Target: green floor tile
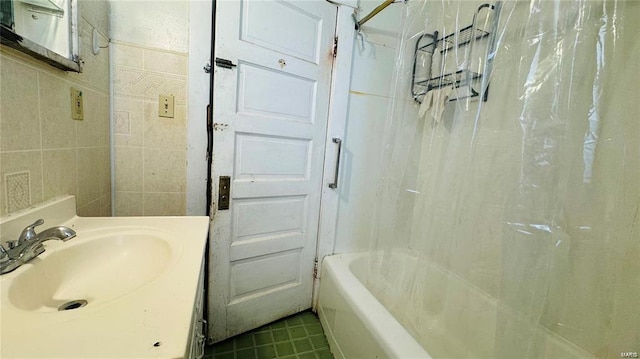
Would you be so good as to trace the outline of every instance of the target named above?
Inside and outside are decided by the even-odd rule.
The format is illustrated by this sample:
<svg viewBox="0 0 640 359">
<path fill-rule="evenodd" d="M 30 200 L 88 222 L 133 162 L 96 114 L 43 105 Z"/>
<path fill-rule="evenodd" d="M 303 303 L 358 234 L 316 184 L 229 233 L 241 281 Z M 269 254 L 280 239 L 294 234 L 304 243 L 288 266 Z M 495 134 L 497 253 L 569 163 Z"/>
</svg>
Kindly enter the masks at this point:
<svg viewBox="0 0 640 359">
<path fill-rule="evenodd" d="M 276 350 L 274 345 L 267 345 L 265 346 L 260 346 L 256 347 L 257 357 L 259 359 L 270 359 L 277 358 Z"/>
<path fill-rule="evenodd" d="M 287 341 L 291 340 L 290 339 L 289 335 L 286 329 L 277 329 L 272 331 L 273 338 L 275 342 Z"/>
<path fill-rule="evenodd" d="M 327 348 L 326 350 L 316 351 L 316 353 L 319 359 L 334 359 L 333 355 L 331 353 Z"/>
<path fill-rule="evenodd" d="M 321 325 L 319 324 L 315 324 L 311 325 L 305 325 L 305 328 L 308 334 L 311 335 L 319 334 L 323 334 L 323 330 Z"/>
<path fill-rule="evenodd" d="M 267 331 L 269 332 L 258 332 L 253 334 L 256 345 L 272 344 L 273 340 L 271 332 L 272 331 Z"/>
<path fill-rule="evenodd" d="M 227 353 L 214 354 L 214 359 L 235 359 L 234 352 L 225 352 Z"/>
<path fill-rule="evenodd" d="M 277 353 L 279 357 L 294 354 L 294 350 L 293 346 L 291 342 L 280 342 L 282 343 L 277 343 L 275 344 Z"/>
<path fill-rule="evenodd" d="M 334 359 L 331 354 L 319 320 L 312 312 L 306 311 L 269 324 L 206 348 L 205 353 L 205 359 L 283 359 L 287 358 L 294 359 Z"/>
<path fill-rule="evenodd" d="M 256 348 L 252 347 L 250 348 L 242 349 L 237 351 L 236 354 L 237 359 L 254 359 L 258 358 L 256 356 L 255 349 Z"/>
<path fill-rule="evenodd" d="M 292 339 L 295 339 L 307 337 L 307 333 L 304 328 L 305 327 L 300 326 L 298 327 L 294 327 L 288 328 L 288 331 Z"/>
<path fill-rule="evenodd" d="M 318 319 L 313 313 L 309 312 L 304 312 L 299 315 L 299 316 L 303 323 L 306 324 L 313 324 L 318 323 Z"/>
<path fill-rule="evenodd" d="M 298 354 L 298 359 L 317 359 L 317 358 L 314 352 L 305 352 L 307 353 Z"/>
<path fill-rule="evenodd" d="M 286 325 L 289 327 L 293 327 L 303 325 L 303 323 L 302 319 L 298 316 L 294 316 L 286 319 Z"/>
<path fill-rule="evenodd" d="M 293 344 L 297 353 L 301 353 L 306 352 L 313 350 L 313 348 L 310 340 L 306 338 L 295 340 L 294 339 Z"/>
<path fill-rule="evenodd" d="M 281 320 L 276 322 L 275 322 L 270 325 L 272 329 L 286 328 L 286 325 L 285 320 Z"/>
<path fill-rule="evenodd" d="M 256 329 L 253 331 L 254 333 L 263 332 L 267 332 L 271 331 L 271 327 L 270 325 L 267 325 L 260 327 Z"/>
<path fill-rule="evenodd" d="M 244 348 L 254 347 L 253 334 L 247 333 L 249 334 L 243 334 L 235 338 L 236 350 L 238 350 Z"/>
<path fill-rule="evenodd" d="M 224 341 L 217 344 L 213 347 L 216 353 L 220 353 L 229 352 L 234 350 L 234 339 L 228 339 Z"/>
<path fill-rule="evenodd" d="M 328 348 L 328 343 L 324 335 L 317 335 L 309 337 L 313 345 L 314 349 L 318 350 L 319 349 L 323 349 Z"/>
</svg>

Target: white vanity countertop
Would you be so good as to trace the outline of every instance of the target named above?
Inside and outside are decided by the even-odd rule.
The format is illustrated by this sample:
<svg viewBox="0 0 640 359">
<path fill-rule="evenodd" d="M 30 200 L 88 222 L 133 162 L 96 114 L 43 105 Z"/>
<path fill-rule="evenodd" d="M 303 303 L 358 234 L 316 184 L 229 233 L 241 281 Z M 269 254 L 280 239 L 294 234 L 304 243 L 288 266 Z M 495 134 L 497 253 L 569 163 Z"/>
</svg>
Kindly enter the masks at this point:
<svg viewBox="0 0 640 359">
<path fill-rule="evenodd" d="M 68 226 L 76 231 L 77 236 L 66 242 L 52 240 L 44 243 L 46 251 L 30 262 L 7 274 L 0 276 L 1 300 L 0 355 L 3 359 L 21 358 L 182 358 L 186 354 L 199 276 L 209 225 L 209 217 L 124 217 L 92 218 L 75 216 L 75 199 L 70 196 L 51 203 L 54 211 L 28 211 L 20 218 L 3 218 L 0 222 L 0 232 L 4 241 L 7 234 L 32 222 L 34 218 L 45 218 L 45 223 L 37 231 L 57 225 Z M 86 299 L 89 303 L 81 308 L 65 311 L 56 310 L 60 304 L 73 299 Z M 73 216 L 60 222 L 60 212 L 69 211 L 73 206 Z"/>
</svg>

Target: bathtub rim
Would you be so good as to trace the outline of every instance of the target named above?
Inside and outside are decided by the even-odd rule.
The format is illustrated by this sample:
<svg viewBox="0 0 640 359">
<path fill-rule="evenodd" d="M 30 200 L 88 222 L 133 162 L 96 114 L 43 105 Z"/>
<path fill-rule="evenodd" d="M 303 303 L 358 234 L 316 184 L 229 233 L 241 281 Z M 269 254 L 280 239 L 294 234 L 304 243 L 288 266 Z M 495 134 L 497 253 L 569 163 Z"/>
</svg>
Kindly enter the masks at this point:
<svg viewBox="0 0 640 359">
<path fill-rule="evenodd" d="M 323 260 L 320 281 L 325 280 L 327 275 L 334 279 L 334 284 L 339 294 L 345 301 L 367 328 L 371 328 L 371 334 L 389 358 L 408 359 L 433 359 L 428 353 L 359 280 L 351 270 L 351 264 L 357 260 L 367 260 L 369 252 L 359 252 L 355 253 L 337 254 L 326 256 Z M 323 326 L 326 332 L 330 333 L 329 341 L 333 343 L 340 353 L 333 353 L 343 356 L 340 345 L 334 337 L 333 332 L 328 324 L 323 311 L 322 300 L 323 294 L 320 290 L 319 296 L 318 311 Z"/>
</svg>

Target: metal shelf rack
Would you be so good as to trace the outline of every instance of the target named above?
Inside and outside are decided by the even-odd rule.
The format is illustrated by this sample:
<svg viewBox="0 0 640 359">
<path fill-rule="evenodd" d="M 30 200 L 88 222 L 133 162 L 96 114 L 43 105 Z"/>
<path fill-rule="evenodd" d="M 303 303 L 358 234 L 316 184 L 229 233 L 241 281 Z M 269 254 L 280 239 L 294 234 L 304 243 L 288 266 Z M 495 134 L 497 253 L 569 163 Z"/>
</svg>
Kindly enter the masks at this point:
<svg viewBox="0 0 640 359">
<path fill-rule="evenodd" d="M 442 60 L 446 59 L 446 53 L 453 49 L 468 46 L 468 54 L 472 54 L 473 46 L 476 41 L 489 37 L 488 53 L 492 53 L 495 46 L 495 31 L 497 27 L 499 11 L 502 4 L 498 1 L 493 5 L 486 3 L 479 6 L 474 14 L 473 19 L 470 25 L 441 37 L 438 32 L 424 34 L 419 37 L 415 47 L 411 88 L 412 95 L 415 101 L 421 103 L 425 94 L 430 91 L 449 86 L 459 88 L 464 86 L 468 87 L 468 95 L 463 97 L 455 97 L 448 101 L 454 101 L 466 98 L 482 96 L 483 102 L 488 100 L 488 75 L 491 70 L 492 57 L 488 57 L 482 72 L 470 71 L 470 58 L 466 63 L 466 68 L 450 73 L 441 73 L 443 65 L 436 69 L 440 71 L 439 76 L 431 76 L 433 69 L 433 55 L 437 52 L 442 55 Z M 491 31 L 478 28 L 477 23 L 478 16 L 484 8 L 494 12 Z M 418 57 L 424 58 L 428 60 L 427 71 L 427 79 L 417 79 Z M 484 79 L 485 86 L 480 90 L 474 89 L 473 84 Z"/>
</svg>

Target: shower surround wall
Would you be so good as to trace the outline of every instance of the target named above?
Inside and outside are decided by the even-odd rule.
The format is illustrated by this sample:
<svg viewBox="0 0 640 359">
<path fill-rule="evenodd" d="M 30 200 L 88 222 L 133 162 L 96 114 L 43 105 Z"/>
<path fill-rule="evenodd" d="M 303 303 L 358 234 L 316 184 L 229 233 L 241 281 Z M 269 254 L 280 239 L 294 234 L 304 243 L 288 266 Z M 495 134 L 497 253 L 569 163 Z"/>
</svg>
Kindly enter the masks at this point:
<svg viewBox="0 0 640 359">
<path fill-rule="evenodd" d="M 84 63 L 82 73 L 64 72 L 24 54 L 4 46 L 0 46 L 0 216 L 34 205 L 58 196 L 70 194 L 75 195 L 78 214 L 84 216 L 109 216 L 111 212 L 111 184 L 109 118 L 109 49 L 103 48 L 97 56 L 92 53 L 92 32 L 94 28 L 98 30 L 100 45 L 107 46 L 109 32 L 108 19 L 109 3 L 105 1 L 87 1 L 79 0 L 79 11 L 80 55 Z M 71 119 L 70 90 L 71 86 L 82 91 L 84 102 L 84 120 L 76 121 Z"/>
<path fill-rule="evenodd" d="M 362 28 L 362 34 L 356 37 L 353 55 L 349 94 L 348 114 L 344 138 L 338 191 L 340 196 L 336 227 L 335 254 L 369 250 L 368 240 L 374 220 L 371 210 L 377 204 L 376 191 L 378 184 L 374 179 L 379 177 L 382 170 L 380 160 L 385 131 L 385 119 L 388 107 L 392 101 L 392 94 L 389 84 L 393 82 L 394 76 L 399 32 L 402 28 L 402 17 L 403 7 L 398 3 L 388 7 L 365 24 Z M 359 15 L 367 14 L 381 3 L 377 0 L 360 0 Z M 413 101 L 405 95 L 406 105 L 406 116 L 411 119 L 417 115 L 417 107 L 413 106 Z"/>
<path fill-rule="evenodd" d="M 112 1 L 111 21 L 112 29 L 113 126 L 115 151 L 115 216 L 186 215 L 186 171 L 187 115 L 188 35 L 189 2 L 184 1 L 158 2 L 150 6 L 148 2 L 136 1 Z M 158 95 L 173 95 L 175 100 L 175 118 L 158 117 Z"/>
<path fill-rule="evenodd" d="M 640 56 L 639 27 L 640 3 L 627 1 L 589 1 L 578 4 L 561 1 L 506 2 L 503 11 L 489 97 L 477 114 L 478 101 L 449 103 L 441 123 L 415 118 L 390 117 L 382 175 L 394 172 L 397 176 L 385 177 L 379 194 L 371 254 L 382 254 L 371 270 L 375 294 L 414 335 L 435 357 L 447 355 L 532 358 L 552 357 L 542 332 L 550 333 L 596 357 L 615 358 L 626 352 L 640 352 L 640 260 L 640 133 L 637 60 Z M 441 1 L 427 3 L 425 30 L 447 33 L 471 21 L 466 9 L 477 7 L 475 2 Z M 393 251 L 407 251 L 448 274 L 432 277 L 421 265 L 400 267 L 388 259 Z M 403 70 L 397 89 L 402 92 L 408 85 L 405 75 L 410 69 L 411 59 L 398 61 Z M 430 346 L 430 338 L 441 334 L 448 340 Z M 481 305 L 488 298 L 497 305 L 492 311 Z M 420 142 L 420 151 L 413 150 L 406 142 Z M 419 140 L 404 135 L 415 131 L 421 133 Z M 407 221 L 411 228 L 407 237 L 396 235 L 406 230 Z M 403 209 L 413 200 L 412 213 Z M 402 110 L 402 105 L 391 111 L 392 116 Z M 459 283 L 465 283 L 469 290 L 460 290 Z M 416 40 L 406 42 L 411 50 Z M 418 174 L 411 172 L 418 162 Z M 476 331 L 480 322 L 485 330 Z M 405 32 L 406 39 L 415 33 Z M 483 293 L 472 297 L 469 292 Z"/>
</svg>

